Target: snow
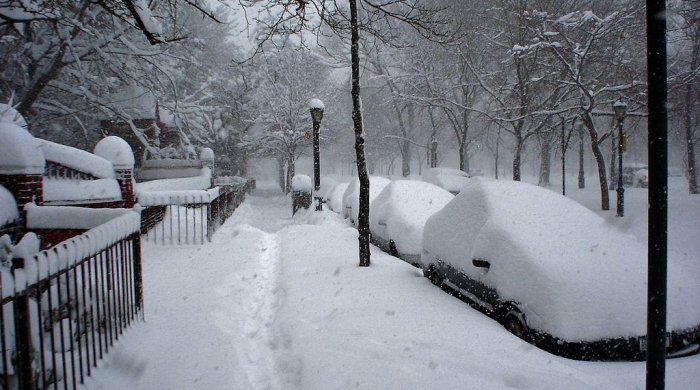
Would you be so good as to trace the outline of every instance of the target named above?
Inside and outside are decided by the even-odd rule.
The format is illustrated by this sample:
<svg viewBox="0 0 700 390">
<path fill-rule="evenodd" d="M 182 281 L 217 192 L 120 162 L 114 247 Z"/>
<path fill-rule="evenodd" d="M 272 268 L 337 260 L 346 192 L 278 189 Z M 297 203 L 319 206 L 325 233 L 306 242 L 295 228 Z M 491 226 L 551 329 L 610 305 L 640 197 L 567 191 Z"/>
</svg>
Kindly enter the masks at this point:
<svg viewBox="0 0 700 390">
<path fill-rule="evenodd" d="M 328 197 L 328 204 L 331 210 L 337 213 L 343 213 L 343 196 L 349 185 L 349 183 L 339 183 L 332 189 Z"/>
<path fill-rule="evenodd" d="M 76 201 L 86 201 L 90 202 L 97 201 L 121 200 L 121 192 L 118 181 L 114 179 L 80 180 L 58 179 L 45 178 L 43 180 L 43 197 L 45 202 Z"/>
<path fill-rule="evenodd" d="M 424 267 L 436 258 L 453 265 L 475 280 L 497 287 L 503 300 L 517 302 L 527 310 L 529 327 L 572 341 L 585 340 L 589 341 L 618 336 L 638 336 L 646 334 L 646 262 L 639 260 L 646 258 L 646 248 L 631 235 L 622 232 L 579 203 L 546 189 L 525 183 L 473 179 L 450 204 L 427 221 L 423 236 L 424 257 L 421 261 Z M 670 329 L 685 329 L 700 324 L 700 302 L 692 298 L 700 295 L 700 286 L 670 260 L 669 279 L 684 281 L 685 291 L 672 295 L 680 301 L 669 305 L 680 307 L 680 302 L 686 303 L 683 309 L 669 313 L 668 322 Z M 475 257 L 491 262 L 491 269 L 486 273 L 470 264 Z"/>
<path fill-rule="evenodd" d="M 206 190 L 167 190 L 147 192 L 139 192 L 137 196 L 137 202 L 142 206 L 171 205 L 180 205 L 202 203 L 209 203 L 217 197 L 219 196 L 219 187 Z"/>
<path fill-rule="evenodd" d="M 204 147 L 200 152 L 200 160 L 214 163 L 214 153 L 212 149 L 207 147 Z"/>
<path fill-rule="evenodd" d="M 372 204 L 373 210 L 370 216 L 370 229 L 373 235 L 378 235 L 386 240 L 393 239 L 399 254 L 420 255 L 422 251 L 422 244 L 423 230 L 425 223 L 430 216 L 441 209 L 454 198 L 452 194 L 441 188 L 429 183 L 413 180 L 399 180 L 392 182 L 384 188 L 382 192 L 377 196 Z M 380 221 L 385 226 L 380 226 Z"/>
<path fill-rule="evenodd" d="M 135 0 L 133 4 L 134 4 L 136 11 L 143 22 L 145 27 L 147 31 L 155 35 L 161 35 L 163 31 L 162 24 L 153 17 L 152 12 L 145 0 Z"/>
<path fill-rule="evenodd" d="M 347 188 L 343 195 L 343 215 L 347 218 L 349 218 L 353 221 L 357 221 L 359 212 L 359 196 L 360 186 L 359 179 L 355 179 Z M 383 177 L 377 176 L 370 176 L 370 189 L 369 193 L 370 211 L 370 215 L 372 208 L 372 202 L 379 194 L 391 181 Z"/>
<path fill-rule="evenodd" d="M 211 188 L 211 169 L 207 167 L 199 169 L 199 175 L 192 177 L 162 179 L 152 180 L 136 184 L 136 190 L 138 194 L 145 192 L 177 191 L 182 190 L 205 190 Z"/>
<path fill-rule="evenodd" d="M 295 175 L 292 179 L 291 187 L 293 191 L 297 191 L 311 193 L 313 190 L 313 184 L 311 178 L 307 175 Z"/>
<path fill-rule="evenodd" d="M 19 219 L 19 214 L 16 202 L 14 196 L 4 187 L 0 185 L 0 226 L 3 226 L 15 220 Z"/>
<path fill-rule="evenodd" d="M 97 155 L 75 148 L 40 139 L 37 138 L 45 159 L 76 170 L 81 172 L 88 173 L 98 178 L 105 179 L 111 179 L 115 178 L 114 169 L 111 162 Z"/>
<path fill-rule="evenodd" d="M 13 175 L 30 174 L 43 174 L 45 165 L 44 157 L 40 148 L 40 143 L 25 129 L 15 124 L 7 122 L 0 122 L 0 173 Z"/>
<path fill-rule="evenodd" d="M 91 229 L 123 215 L 129 211 L 128 209 L 112 209 L 108 208 L 94 209 L 81 207 L 63 206 L 38 206 L 32 203 L 28 203 L 24 208 L 27 214 L 27 228 L 32 229 Z"/>
<path fill-rule="evenodd" d="M 312 109 L 319 109 L 323 110 L 326 108 L 325 107 L 324 103 L 320 100 L 316 98 L 314 98 L 309 101 L 309 108 Z"/>
<path fill-rule="evenodd" d="M 111 162 L 114 168 L 120 170 L 129 169 L 133 169 L 135 162 L 133 153 L 131 148 L 126 141 L 119 137 L 115 136 L 108 136 L 98 142 L 94 149 L 94 154 L 103 158 Z"/>
<path fill-rule="evenodd" d="M 638 389 L 644 387 L 645 362 L 582 362 L 561 358 L 540 350 L 509 334 L 502 326 L 429 283 L 414 267 L 372 248 L 372 266 L 366 269 L 357 266 L 357 231 L 332 212 L 302 212 L 292 217 L 288 197 L 249 197 L 214 235 L 211 244 L 200 246 L 158 246 L 146 243 L 143 248 L 145 320 L 126 331 L 85 384 L 87 390 L 124 388 L 211 389 L 427 389 L 442 388 L 505 389 Z M 700 355 L 666 361 L 666 388 L 671 389 L 693 389 L 700 379 Z"/>
<path fill-rule="evenodd" d="M 466 172 L 456 169 L 439 167 L 437 168 L 431 168 L 425 171 L 422 176 L 422 180 L 433 184 L 445 189 L 453 194 L 457 194 L 464 185 L 470 181 L 470 177 Z"/>
<path fill-rule="evenodd" d="M 4 103 L 0 103 L 0 123 L 11 123 L 26 129 L 27 127 L 27 123 L 24 117 L 15 109 L 9 105 Z"/>
</svg>

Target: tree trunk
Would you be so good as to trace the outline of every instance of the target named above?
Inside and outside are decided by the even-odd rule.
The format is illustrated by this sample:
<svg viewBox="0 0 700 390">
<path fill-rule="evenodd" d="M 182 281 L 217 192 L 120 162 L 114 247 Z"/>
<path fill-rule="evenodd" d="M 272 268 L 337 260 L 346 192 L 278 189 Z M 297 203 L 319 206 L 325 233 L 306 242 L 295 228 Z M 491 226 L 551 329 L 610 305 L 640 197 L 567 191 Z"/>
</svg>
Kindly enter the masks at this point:
<svg viewBox="0 0 700 390">
<path fill-rule="evenodd" d="M 402 142 L 401 152 L 402 160 L 402 177 L 408 177 L 411 173 L 410 165 L 411 159 L 411 155 L 410 142 L 405 139 Z"/>
<path fill-rule="evenodd" d="M 516 140 L 516 145 L 513 158 L 512 167 L 513 181 L 521 181 L 521 157 L 523 145 L 523 141 L 521 137 L 517 135 Z"/>
<path fill-rule="evenodd" d="M 353 108 L 352 117 L 354 126 L 356 155 L 358 174 L 358 178 L 360 183 L 359 204 L 359 210 L 357 223 L 359 235 L 358 239 L 359 243 L 359 267 L 370 267 L 370 242 L 369 219 L 369 194 L 370 184 L 366 166 L 364 147 L 364 135 L 362 115 L 360 95 L 360 81 L 359 32 L 357 5 L 357 0 L 349 0 L 351 19 L 351 50 L 352 96 Z"/>
<path fill-rule="evenodd" d="M 700 194 L 700 187 L 697 179 L 696 164 L 695 151 L 694 132 L 692 120 L 692 93 L 693 91 L 691 83 L 686 84 L 685 113 L 684 123 L 686 132 L 687 166 L 689 189 L 689 194 Z"/>
<path fill-rule="evenodd" d="M 604 158 L 601 152 L 598 141 L 598 136 L 589 113 L 585 113 L 582 118 L 585 126 L 588 130 L 591 144 L 592 152 L 598 168 L 599 183 L 601 194 L 601 210 L 605 211 L 609 210 L 609 193 Z"/>
<path fill-rule="evenodd" d="M 542 145 L 540 156 L 540 170 L 539 175 L 538 186 L 546 187 L 550 185 L 551 159 L 551 147 L 550 142 L 547 138 Z"/>
<path fill-rule="evenodd" d="M 585 181 L 584 158 L 584 135 L 583 131 L 581 127 L 579 127 L 579 160 L 578 183 L 578 188 L 581 189 L 585 188 Z"/>
<path fill-rule="evenodd" d="M 282 158 L 277 158 L 278 168 L 278 180 L 280 187 L 285 194 L 287 193 L 285 172 L 284 161 Z"/>
</svg>

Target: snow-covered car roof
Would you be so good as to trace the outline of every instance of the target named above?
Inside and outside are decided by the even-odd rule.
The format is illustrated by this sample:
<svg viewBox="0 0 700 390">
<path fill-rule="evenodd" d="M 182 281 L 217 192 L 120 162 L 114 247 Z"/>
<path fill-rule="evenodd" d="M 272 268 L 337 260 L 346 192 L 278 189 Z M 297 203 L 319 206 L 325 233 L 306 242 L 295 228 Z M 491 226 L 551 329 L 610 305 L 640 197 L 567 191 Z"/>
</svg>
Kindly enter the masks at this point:
<svg viewBox="0 0 700 390">
<path fill-rule="evenodd" d="M 646 246 L 630 235 L 622 233 L 595 213 L 576 202 L 549 190 L 525 183 L 476 179 L 469 182 L 455 198 L 426 222 L 423 239 L 424 252 L 421 263 L 437 258 L 462 270 L 471 278 L 496 288 L 501 299 L 516 302 L 529 311 L 528 326 L 571 341 L 590 341 L 611 337 L 644 335 L 646 331 L 646 293 L 647 255 Z M 699 284 L 700 270 L 697 266 L 691 272 L 670 260 L 668 272 L 670 286 L 668 300 L 669 308 L 668 329 L 685 329 L 700 324 Z M 475 257 L 490 261 L 490 268 L 486 273 L 470 264 Z"/>
<path fill-rule="evenodd" d="M 430 216 L 441 209 L 455 197 L 442 188 L 429 183 L 415 180 L 398 180 L 388 184 L 374 200 L 372 204 L 372 212 L 370 216 L 370 229 L 373 234 L 385 235 L 381 238 L 394 240 L 398 253 L 405 254 L 419 255 L 422 250 L 422 236 L 425 223 Z M 386 228 L 378 226 L 380 221 L 385 224 Z"/>
<path fill-rule="evenodd" d="M 343 195 L 343 215 L 350 218 L 356 222 L 359 214 L 359 188 L 360 186 L 359 179 L 355 179 L 347 188 Z M 370 176 L 370 191 L 369 195 L 370 207 L 372 202 L 379 194 L 379 193 L 392 181 L 386 178 L 378 176 Z"/>
<path fill-rule="evenodd" d="M 433 184 L 445 189 L 453 194 L 459 193 L 461 188 L 469 181 L 470 176 L 465 172 L 458 169 L 439 167 L 431 168 L 425 171 L 422 176 L 422 180 Z"/>
</svg>

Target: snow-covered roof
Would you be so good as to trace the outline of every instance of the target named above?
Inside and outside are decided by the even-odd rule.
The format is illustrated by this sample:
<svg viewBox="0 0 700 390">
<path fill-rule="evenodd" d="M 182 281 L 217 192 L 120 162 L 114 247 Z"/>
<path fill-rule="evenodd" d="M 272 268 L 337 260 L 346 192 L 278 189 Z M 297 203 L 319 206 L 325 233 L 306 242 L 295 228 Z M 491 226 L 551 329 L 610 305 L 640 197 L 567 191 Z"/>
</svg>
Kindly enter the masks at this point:
<svg viewBox="0 0 700 390">
<path fill-rule="evenodd" d="M 100 179 L 111 179 L 115 177 L 112 163 L 104 158 L 86 151 L 52 142 L 46 140 L 38 139 L 41 148 L 44 156 L 47 161 L 55 162 L 78 171 L 88 173 Z"/>
<path fill-rule="evenodd" d="M 431 168 L 425 171 L 422 176 L 422 180 L 436 185 L 445 189 L 453 194 L 457 194 L 465 183 L 469 181 L 469 175 L 465 172 L 458 169 L 441 167 L 437 167 L 435 168 Z"/>
<path fill-rule="evenodd" d="M 131 148 L 127 142 L 121 138 L 116 136 L 108 136 L 98 142 L 94 149 L 94 153 L 112 163 L 114 169 L 133 169 L 135 162 L 133 152 Z"/>
<path fill-rule="evenodd" d="M 372 211 L 370 215 L 370 228 L 373 234 L 377 234 L 386 240 L 391 239 L 395 241 L 397 250 L 402 254 L 420 255 L 422 248 L 423 229 L 427 219 L 442 208 L 455 197 L 444 189 L 429 183 L 415 180 L 396 180 L 387 185 L 372 203 Z M 380 226 L 378 222 L 382 222 L 384 226 Z"/>
<path fill-rule="evenodd" d="M 19 219 L 19 214 L 15 198 L 7 189 L 0 185 L 0 226 L 6 225 L 6 224 L 15 220 Z"/>
<path fill-rule="evenodd" d="M 5 122 L 0 122 L 0 173 L 7 174 L 43 174 L 45 165 L 45 160 L 38 141 L 25 129 L 13 123 Z"/>
</svg>

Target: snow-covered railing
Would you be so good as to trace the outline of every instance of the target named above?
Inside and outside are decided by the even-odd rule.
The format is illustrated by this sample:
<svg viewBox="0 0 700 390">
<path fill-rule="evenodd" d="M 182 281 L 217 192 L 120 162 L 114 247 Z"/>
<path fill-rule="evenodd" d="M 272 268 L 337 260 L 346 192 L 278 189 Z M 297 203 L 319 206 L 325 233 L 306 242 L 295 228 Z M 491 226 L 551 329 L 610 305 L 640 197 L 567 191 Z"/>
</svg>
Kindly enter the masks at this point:
<svg viewBox="0 0 700 390">
<path fill-rule="evenodd" d="M 229 185 L 206 190 L 174 191 L 139 192 L 137 200 L 142 207 L 142 219 L 141 232 L 147 240 L 161 244 L 202 244 L 206 241 L 210 241 L 214 232 L 233 212 L 243 201 L 254 181 L 250 180 L 243 184 Z"/>
<path fill-rule="evenodd" d="M 0 320 L 0 383 L 3 389 L 76 388 L 92 370 L 128 326 L 141 315 L 143 307 L 139 225 L 140 221 L 139 213 L 127 210 L 122 215 L 44 251 L 38 251 L 39 243 L 36 235 L 30 232 L 14 247 L 7 238 L 0 239 L 4 263 L 0 267 L 0 294 L 1 299 Z"/>
</svg>

